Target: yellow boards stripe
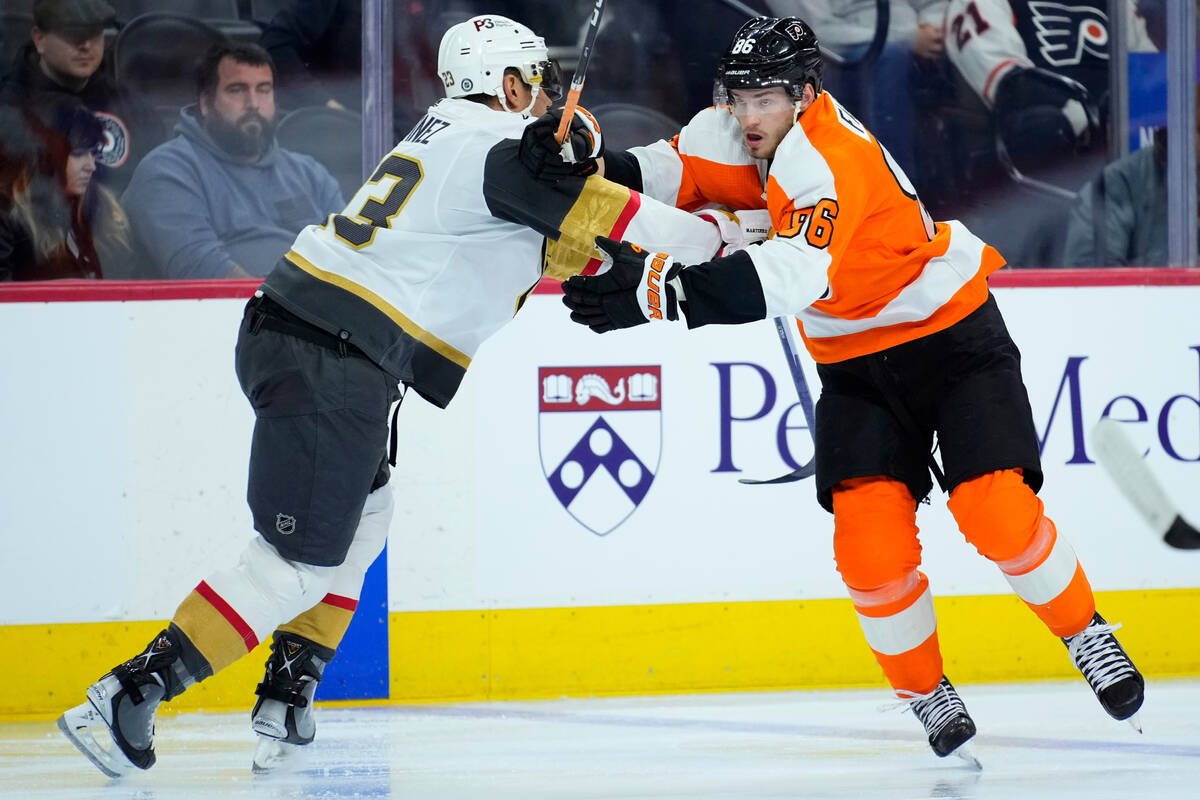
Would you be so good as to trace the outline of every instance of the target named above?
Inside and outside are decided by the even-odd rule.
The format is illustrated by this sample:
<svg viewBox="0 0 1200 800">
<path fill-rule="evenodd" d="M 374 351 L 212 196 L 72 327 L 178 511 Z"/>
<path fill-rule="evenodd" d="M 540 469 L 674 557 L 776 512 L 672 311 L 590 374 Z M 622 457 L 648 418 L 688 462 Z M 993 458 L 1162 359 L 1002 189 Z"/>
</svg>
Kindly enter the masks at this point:
<svg viewBox="0 0 1200 800">
<path fill-rule="evenodd" d="M 881 673 L 864 641 L 849 599 L 402 613 L 390 614 L 391 698 L 394 702 L 468 700 L 742 690 L 884 686 Z M 52 715 L 82 701 L 86 686 L 116 664 L 137 652 L 165 625 L 161 622 L 11 625 L 0 628 L 9 650 L 27 656 L 7 661 L 0 687 L 0 715 Z M 1015 596 L 942 597 L 935 602 L 946 672 L 957 683 L 1079 678 L 1063 646 Z M 1200 676 L 1200 637 L 1182 636 L 1200 611 L 1200 589 L 1098 592 L 1098 607 L 1108 620 L 1124 623 L 1118 637 L 1145 674 L 1152 677 Z M 249 708 L 269 650 L 264 644 L 247 657 L 172 702 L 175 709 Z"/>
</svg>

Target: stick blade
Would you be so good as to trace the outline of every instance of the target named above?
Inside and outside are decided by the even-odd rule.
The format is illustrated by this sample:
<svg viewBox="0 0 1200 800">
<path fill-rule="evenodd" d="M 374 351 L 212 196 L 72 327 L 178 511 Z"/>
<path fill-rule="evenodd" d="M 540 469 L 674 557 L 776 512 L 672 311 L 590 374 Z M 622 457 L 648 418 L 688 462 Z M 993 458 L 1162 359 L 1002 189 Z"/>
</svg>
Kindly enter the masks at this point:
<svg viewBox="0 0 1200 800">
<path fill-rule="evenodd" d="M 810 477 L 815 474 L 815 459 L 811 459 L 808 463 L 793 471 L 775 478 L 763 479 L 739 478 L 737 482 L 747 485 L 766 485 L 795 482 Z"/>
<path fill-rule="evenodd" d="M 1177 549 L 1192 550 L 1200 549 L 1200 531 L 1185 520 L 1178 514 L 1164 536 L 1164 541 L 1170 546 Z"/>
<path fill-rule="evenodd" d="M 1112 479 L 1120 491 L 1159 536 L 1165 536 L 1179 515 L 1159 482 L 1145 462 L 1143 454 L 1139 452 L 1128 438 L 1120 423 L 1109 418 L 1102 418 L 1093 429 L 1092 442 L 1097 460 Z"/>
</svg>

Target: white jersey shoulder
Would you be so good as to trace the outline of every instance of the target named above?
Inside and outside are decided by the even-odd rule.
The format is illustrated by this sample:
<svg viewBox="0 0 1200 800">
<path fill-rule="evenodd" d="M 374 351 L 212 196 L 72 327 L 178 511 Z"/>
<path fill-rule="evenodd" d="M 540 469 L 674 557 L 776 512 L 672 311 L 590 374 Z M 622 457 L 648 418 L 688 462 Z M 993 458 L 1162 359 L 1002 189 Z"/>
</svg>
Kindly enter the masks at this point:
<svg viewBox="0 0 1200 800">
<path fill-rule="evenodd" d="M 796 207 L 801 208 L 812 205 L 824 198 L 837 199 L 835 175 L 825 158 L 812 143 L 802 125 L 796 124 L 784 137 L 777 148 L 770 170 L 769 175 L 785 194 L 794 201 Z M 861 138 L 868 142 L 873 140 L 862 124 L 825 92 L 837 112 L 837 123 L 841 125 L 846 135 Z"/>
<path fill-rule="evenodd" d="M 519 137 L 528 121 L 516 114 L 503 112 L 463 99 L 445 99 L 429 109 L 425 117 L 397 143 L 343 210 L 324 225 L 304 228 L 293 246 L 293 252 L 338 283 L 353 285 L 360 294 L 373 296 L 416 325 L 469 356 L 480 343 L 513 316 L 517 300 L 541 275 L 541 236 L 529 228 L 491 216 L 483 191 L 484 167 L 489 151 L 502 139 Z"/>
<path fill-rule="evenodd" d="M 725 107 L 711 107 L 698 112 L 679 134 L 678 148 L 681 154 L 721 164 L 737 166 L 759 163 L 750 154 L 745 144 L 741 129 L 735 117 Z"/>
</svg>

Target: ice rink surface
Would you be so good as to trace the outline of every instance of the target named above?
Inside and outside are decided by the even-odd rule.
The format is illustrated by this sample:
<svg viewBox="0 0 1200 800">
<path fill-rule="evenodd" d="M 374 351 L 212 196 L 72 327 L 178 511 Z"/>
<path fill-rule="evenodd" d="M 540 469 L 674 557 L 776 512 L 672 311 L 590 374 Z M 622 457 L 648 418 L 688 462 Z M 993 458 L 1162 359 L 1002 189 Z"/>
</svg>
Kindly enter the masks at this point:
<svg viewBox="0 0 1200 800">
<path fill-rule="evenodd" d="M 1148 685 L 1142 734 L 1105 716 L 1083 681 L 1059 683 L 961 686 L 960 691 L 980 730 L 973 747 L 984 768 L 975 772 L 957 758 L 937 759 L 927 747 L 919 722 L 909 713 L 879 710 L 890 698 L 885 690 L 755 693 L 318 709 L 318 737 L 285 772 L 255 777 L 249 768 L 254 742 L 245 712 L 161 716 L 157 734 L 158 764 L 148 772 L 109 782 L 46 721 L 0 721 L 0 796 L 57 800 L 231 800 L 235 798 L 488 798 L 499 800 L 541 798 L 674 798 L 690 800 L 713 798 L 966 798 L 1016 800 L 1068 800 L 1200 798 L 1200 681 L 1157 681 Z"/>
</svg>

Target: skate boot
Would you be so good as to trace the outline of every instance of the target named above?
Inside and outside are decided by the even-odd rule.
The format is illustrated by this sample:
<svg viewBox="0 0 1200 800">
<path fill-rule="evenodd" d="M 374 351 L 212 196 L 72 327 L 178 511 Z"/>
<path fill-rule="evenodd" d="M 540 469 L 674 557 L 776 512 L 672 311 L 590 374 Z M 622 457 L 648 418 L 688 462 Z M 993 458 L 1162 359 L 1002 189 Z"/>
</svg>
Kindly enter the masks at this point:
<svg viewBox="0 0 1200 800">
<path fill-rule="evenodd" d="M 966 761 L 975 768 L 982 767 L 965 743 L 976 734 L 976 728 L 956 690 L 944 675 L 937 687 L 927 695 L 910 695 L 907 699 L 913 712 L 923 724 L 928 734 L 929 744 L 937 756 L 944 757 L 952 753 Z"/>
<path fill-rule="evenodd" d="M 145 770 L 154 765 L 156 758 L 153 746 L 155 712 L 161 701 L 175 697 L 195 681 L 180 659 L 180 643 L 169 629 L 159 633 L 143 653 L 119 665 L 87 689 L 88 701 L 65 712 L 57 721 L 60 730 L 101 772 L 115 779 L 137 768 Z"/>
<path fill-rule="evenodd" d="M 1074 636 L 1063 639 L 1073 663 L 1081 672 L 1091 687 L 1105 711 L 1116 720 L 1128 720 L 1133 727 L 1140 732 L 1142 728 L 1136 715 L 1144 700 L 1144 680 L 1113 634 L 1120 624 L 1108 625 L 1100 614 L 1096 613 L 1087 628 Z"/>
<path fill-rule="evenodd" d="M 252 729 L 260 736 L 253 763 L 253 772 L 267 772 L 277 768 L 293 755 L 297 747 L 311 743 L 316 735 L 312 703 L 316 688 L 322 677 L 324 669 L 335 652 L 295 634 L 276 631 L 263 681 L 255 689 L 258 699 L 252 713 Z"/>
</svg>

